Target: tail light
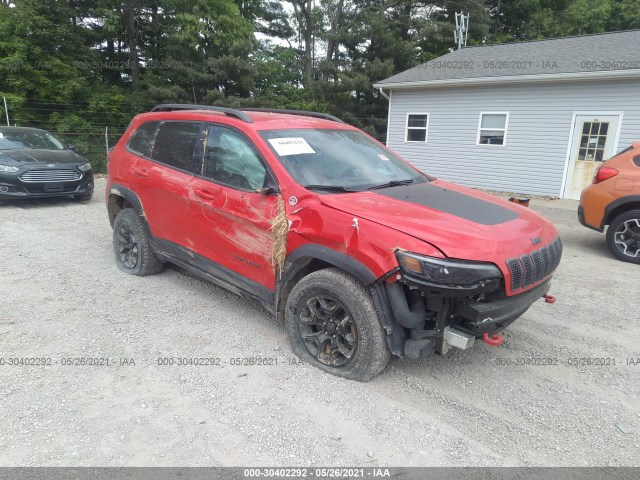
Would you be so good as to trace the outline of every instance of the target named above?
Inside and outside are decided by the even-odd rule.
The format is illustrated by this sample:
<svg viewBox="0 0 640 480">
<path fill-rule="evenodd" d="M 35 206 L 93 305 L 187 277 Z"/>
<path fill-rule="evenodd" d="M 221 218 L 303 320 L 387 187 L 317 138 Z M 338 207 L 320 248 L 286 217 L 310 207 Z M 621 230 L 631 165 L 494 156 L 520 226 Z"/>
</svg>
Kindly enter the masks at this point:
<svg viewBox="0 0 640 480">
<path fill-rule="evenodd" d="M 613 177 L 617 175 L 619 171 L 614 168 L 601 166 L 596 171 L 592 183 L 596 184 Z"/>
</svg>

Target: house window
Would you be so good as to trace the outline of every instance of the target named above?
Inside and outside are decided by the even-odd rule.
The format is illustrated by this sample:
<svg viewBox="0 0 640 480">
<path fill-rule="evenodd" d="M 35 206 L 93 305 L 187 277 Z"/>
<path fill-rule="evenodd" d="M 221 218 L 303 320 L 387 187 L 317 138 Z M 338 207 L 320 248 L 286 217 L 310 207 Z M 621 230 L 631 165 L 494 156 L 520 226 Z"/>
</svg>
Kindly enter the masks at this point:
<svg viewBox="0 0 640 480">
<path fill-rule="evenodd" d="M 609 122 L 584 122 L 583 127 L 578 158 L 577 160 L 603 162 L 604 158 L 604 151 L 607 139 L 607 134 L 609 130 Z"/>
<path fill-rule="evenodd" d="M 428 121 L 429 114 L 425 113 L 411 113 L 407 115 L 405 142 L 419 142 L 426 143 L 427 139 Z"/>
<path fill-rule="evenodd" d="M 480 145 L 499 145 L 504 146 L 506 143 L 506 138 L 509 113 L 492 113 L 481 113 L 478 131 L 477 144 Z"/>
</svg>

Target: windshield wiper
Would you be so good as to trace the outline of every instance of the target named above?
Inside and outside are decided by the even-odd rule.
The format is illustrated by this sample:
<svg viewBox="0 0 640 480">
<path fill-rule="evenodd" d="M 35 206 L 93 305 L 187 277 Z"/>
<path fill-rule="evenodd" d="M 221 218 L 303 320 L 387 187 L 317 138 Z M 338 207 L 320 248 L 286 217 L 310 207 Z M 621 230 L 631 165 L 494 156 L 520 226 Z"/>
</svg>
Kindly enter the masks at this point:
<svg viewBox="0 0 640 480">
<path fill-rule="evenodd" d="M 303 187 L 309 190 L 321 190 L 337 192 L 356 192 L 361 191 L 356 189 L 350 189 L 350 188 L 338 185 L 329 185 L 311 184 L 303 185 Z"/>
<path fill-rule="evenodd" d="M 413 179 L 407 179 L 403 180 L 394 180 L 381 184 L 372 186 L 367 188 L 367 190 L 381 189 L 384 188 L 396 186 L 400 185 L 404 185 L 413 183 L 416 181 Z"/>
</svg>

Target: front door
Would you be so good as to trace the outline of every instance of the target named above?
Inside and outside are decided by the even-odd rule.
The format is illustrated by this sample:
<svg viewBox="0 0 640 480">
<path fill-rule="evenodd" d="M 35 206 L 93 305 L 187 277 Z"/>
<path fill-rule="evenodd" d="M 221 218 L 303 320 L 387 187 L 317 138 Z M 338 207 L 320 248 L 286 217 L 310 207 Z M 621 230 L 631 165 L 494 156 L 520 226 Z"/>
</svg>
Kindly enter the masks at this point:
<svg viewBox="0 0 640 480">
<path fill-rule="evenodd" d="M 620 117 L 616 115 L 577 115 L 571 142 L 570 156 L 563 198 L 579 199 L 582 190 L 591 183 L 595 170 L 605 161 L 613 156 Z"/>
<path fill-rule="evenodd" d="M 235 129 L 210 124 L 202 163 L 199 168 L 190 193 L 193 249 L 202 257 L 201 267 L 214 275 L 246 288 L 256 284 L 272 292 L 275 287 L 275 266 L 272 258 L 274 243 L 272 224 L 278 212 L 278 196 L 260 190 L 267 185 L 275 185 L 270 173 L 257 149 L 248 138 Z"/>
</svg>

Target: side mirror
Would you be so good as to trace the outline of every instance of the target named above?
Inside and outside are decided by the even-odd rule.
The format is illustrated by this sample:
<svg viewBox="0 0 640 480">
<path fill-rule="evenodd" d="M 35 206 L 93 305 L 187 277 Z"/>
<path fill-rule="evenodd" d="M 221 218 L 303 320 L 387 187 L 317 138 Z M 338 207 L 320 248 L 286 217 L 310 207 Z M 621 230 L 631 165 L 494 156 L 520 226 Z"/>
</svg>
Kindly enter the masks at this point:
<svg viewBox="0 0 640 480">
<path fill-rule="evenodd" d="M 67 148 L 72 151 L 76 151 L 77 149 L 77 147 L 76 146 L 72 144 L 69 144 L 68 143 Z"/>
<path fill-rule="evenodd" d="M 254 192 L 264 195 L 269 195 L 274 194 L 278 192 L 278 186 L 276 182 L 272 176 L 268 171 L 262 188 L 257 188 Z"/>
</svg>

